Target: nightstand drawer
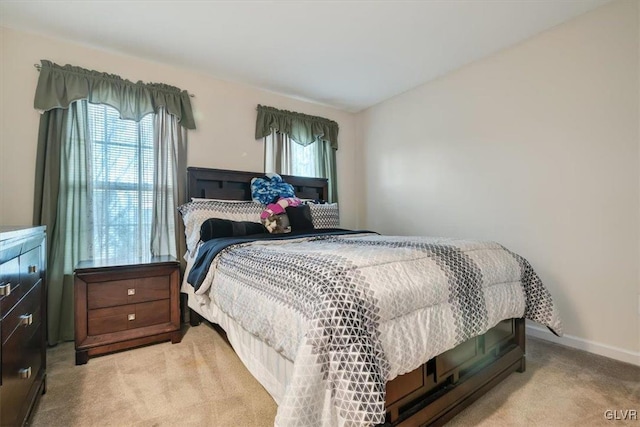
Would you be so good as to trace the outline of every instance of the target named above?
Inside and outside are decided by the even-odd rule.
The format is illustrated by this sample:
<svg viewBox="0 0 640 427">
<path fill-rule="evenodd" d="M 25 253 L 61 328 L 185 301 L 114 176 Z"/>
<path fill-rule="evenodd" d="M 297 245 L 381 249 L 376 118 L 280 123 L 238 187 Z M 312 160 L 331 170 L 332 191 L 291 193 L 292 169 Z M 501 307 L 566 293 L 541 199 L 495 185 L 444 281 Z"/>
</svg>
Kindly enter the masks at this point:
<svg viewBox="0 0 640 427">
<path fill-rule="evenodd" d="M 116 332 L 119 332 L 131 329 L 171 322 L 171 308 L 169 299 L 150 302 L 89 310 L 88 315 L 88 335 L 93 336 Z"/>
<path fill-rule="evenodd" d="M 87 297 L 88 307 L 90 310 L 95 309 L 165 299 L 170 298 L 170 276 L 157 276 L 123 280 L 89 283 L 87 287 Z"/>
</svg>

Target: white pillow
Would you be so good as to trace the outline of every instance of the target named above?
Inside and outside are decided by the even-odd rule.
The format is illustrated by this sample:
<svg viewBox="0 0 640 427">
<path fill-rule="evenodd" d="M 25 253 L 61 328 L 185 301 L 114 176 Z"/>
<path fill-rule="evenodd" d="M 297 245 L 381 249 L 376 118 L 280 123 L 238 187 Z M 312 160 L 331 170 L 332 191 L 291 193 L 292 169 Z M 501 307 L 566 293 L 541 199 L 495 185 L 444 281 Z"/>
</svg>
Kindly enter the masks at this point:
<svg viewBox="0 0 640 427">
<path fill-rule="evenodd" d="M 187 249 L 191 255 L 195 255 L 195 252 L 200 241 L 200 229 L 203 222 L 210 218 L 215 218 L 226 219 L 236 221 L 248 221 L 260 223 L 260 214 L 264 209 L 264 205 L 251 201 L 235 201 L 204 199 L 197 199 L 182 205 L 178 207 L 179 212 L 181 213 L 185 228 L 185 233 Z"/>
</svg>

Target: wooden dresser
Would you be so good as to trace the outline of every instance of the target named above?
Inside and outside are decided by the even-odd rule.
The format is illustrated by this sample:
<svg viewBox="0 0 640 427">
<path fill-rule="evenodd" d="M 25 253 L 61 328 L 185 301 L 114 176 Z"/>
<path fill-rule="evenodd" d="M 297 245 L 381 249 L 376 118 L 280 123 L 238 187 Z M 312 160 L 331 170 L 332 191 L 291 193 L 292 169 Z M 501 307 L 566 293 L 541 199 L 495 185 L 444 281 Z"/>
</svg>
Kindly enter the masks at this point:
<svg viewBox="0 0 640 427">
<path fill-rule="evenodd" d="M 26 423 L 40 395 L 45 392 L 46 365 L 46 246 L 45 227 L 0 227 L 0 293 L 1 351 L 0 426 L 20 426 Z"/>
<path fill-rule="evenodd" d="M 76 364 L 86 364 L 89 357 L 167 340 L 177 343 L 181 341 L 179 294 L 180 266 L 178 261 L 171 257 L 152 257 L 148 259 L 84 261 L 77 266 L 75 272 L 75 332 Z"/>
</svg>

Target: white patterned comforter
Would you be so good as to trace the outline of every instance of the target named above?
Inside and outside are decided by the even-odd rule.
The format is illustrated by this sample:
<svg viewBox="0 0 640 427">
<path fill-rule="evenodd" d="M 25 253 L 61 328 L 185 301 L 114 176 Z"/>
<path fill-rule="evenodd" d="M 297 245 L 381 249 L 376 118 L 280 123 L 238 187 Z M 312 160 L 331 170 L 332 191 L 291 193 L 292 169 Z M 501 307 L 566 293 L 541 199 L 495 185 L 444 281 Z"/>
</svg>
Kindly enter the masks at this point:
<svg viewBox="0 0 640 427">
<path fill-rule="evenodd" d="M 475 336 L 482 334 L 503 319 L 525 317 L 547 326 L 561 335 L 561 323 L 551 297 L 527 261 L 497 243 L 421 237 L 392 237 L 366 234 L 321 236 L 284 241 L 259 241 L 230 246 L 218 254 L 197 294 L 207 293 L 220 308 L 244 328 L 270 345 L 294 363 L 293 375 L 277 413 L 276 426 L 365 425 L 383 423 L 385 414 L 385 383 L 398 375 L 409 372 L 439 354 Z"/>
</svg>

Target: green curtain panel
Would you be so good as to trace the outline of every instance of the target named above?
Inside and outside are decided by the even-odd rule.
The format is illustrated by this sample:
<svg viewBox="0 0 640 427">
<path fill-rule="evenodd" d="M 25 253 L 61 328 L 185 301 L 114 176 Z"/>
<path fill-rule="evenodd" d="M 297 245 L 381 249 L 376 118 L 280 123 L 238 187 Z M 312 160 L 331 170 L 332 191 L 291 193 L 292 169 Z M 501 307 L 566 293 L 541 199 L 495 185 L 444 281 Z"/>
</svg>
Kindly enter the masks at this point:
<svg viewBox="0 0 640 427">
<path fill-rule="evenodd" d="M 74 339 L 73 308 L 73 269 L 80 260 L 88 259 L 90 252 L 90 226 L 91 217 L 89 209 L 90 181 L 88 163 L 91 145 L 89 139 L 87 101 L 83 100 L 71 103 L 67 109 L 55 109 L 46 112 L 41 116 L 38 143 L 35 190 L 34 224 L 47 225 L 48 287 L 47 305 L 48 325 L 48 343 L 54 345 L 61 341 Z"/>
<path fill-rule="evenodd" d="M 338 133 L 339 127 L 337 122 L 325 118 L 288 111 L 266 106 L 258 105 L 255 135 L 256 139 L 263 138 L 271 134 L 272 130 L 287 134 L 292 139 L 296 142 L 304 146 L 308 145 L 318 140 L 323 141 L 328 141 L 334 150 L 338 150 Z"/>
<path fill-rule="evenodd" d="M 184 240 L 184 229 L 183 222 L 177 209 L 178 205 L 186 201 L 187 135 L 187 131 L 177 122 L 177 118 L 161 108 L 154 118 L 154 183 L 153 206 L 151 237 L 151 254 L 156 255 L 171 255 L 178 259 L 182 259 L 181 255 L 186 252 L 186 244 Z"/>
<path fill-rule="evenodd" d="M 338 201 L 337 175 L 336 162 L 336 150 L 332 148 L 329 142 L 324 141 L 322 142 L 318 142 L 318 155 L 316 156 L 317 168 L 321 177 L 328 178 L 328 194 L 327 201 L 331 203 L 337 203 Z"/>
<path fill-rule="evenodd" d="M 34 101 L 34 106 L 37 110 L 46 111 L 59 108 L 66 109 L 73 101 L 84 99 L 93 104 L 107 104 L 117 109 L 120 113 L 122 119 L 130 119 L 138 121 L 144 116 L 150 113 L 157 113 L 159 108 L 164 107 L 171 115 L 175 116 L 180 124 L 187 129 L 196 129 L 189 95 L 187 91 L 166 84 L 154 83 L 132 82 L 115 75 L 86 69 L 70 65 L 61 66 L 42 59 L 39 78 Z"/>
</svg>

